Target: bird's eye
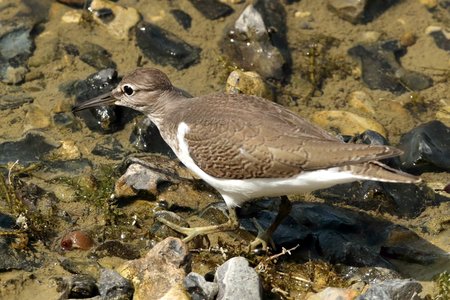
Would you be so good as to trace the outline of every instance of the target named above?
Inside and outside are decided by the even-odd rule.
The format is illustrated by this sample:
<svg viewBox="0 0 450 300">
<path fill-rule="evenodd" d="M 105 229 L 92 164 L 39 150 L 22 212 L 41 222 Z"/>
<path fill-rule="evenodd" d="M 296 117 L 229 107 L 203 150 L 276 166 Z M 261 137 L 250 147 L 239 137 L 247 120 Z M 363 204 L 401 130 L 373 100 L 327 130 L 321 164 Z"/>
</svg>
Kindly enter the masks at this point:
<svg viewBox="0 0 450 300">
<path fill-rule="evenodd" d="M 122 88 L 123 91 L 126 95 L 131 96 L 135 93 L 133 92 L 135 92 L 133 87 L 129 85 L 124 85 Z"/>
</svg>

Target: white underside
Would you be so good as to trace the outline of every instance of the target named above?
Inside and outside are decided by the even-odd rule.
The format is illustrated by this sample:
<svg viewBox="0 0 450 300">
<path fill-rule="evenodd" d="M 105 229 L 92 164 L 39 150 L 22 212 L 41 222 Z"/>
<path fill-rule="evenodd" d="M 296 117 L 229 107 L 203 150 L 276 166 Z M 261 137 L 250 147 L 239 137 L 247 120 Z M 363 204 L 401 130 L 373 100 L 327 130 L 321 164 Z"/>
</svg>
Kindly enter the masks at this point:
<svg viewBox="0 0 450 300">
<path fill-rule="evenodd" d="M 299 194 L 333 186 L 333 185 L 355 181 L 363 178 L 354 175 L 350 172 L 341 172 L 336 168 L 332 168 L 307 172 L 303 172 L 293 177 L 283 179 L 277 178 L 260 178 L 240 180 L 234 179 L 220 179 L 209 175 L 200 169 L 189 155 L 189 148 L 187 143 L 184 138 L 185 135 L 189 130 L 187 123 L 181 122 L 178 127 L 177 137 L 179 145 L 179 150 L 177 156 L 183 164 L 203 180 L 219 191 L 223 197 L 228 207 L 232 207 L 239 206 L 247 200 L 267 196 L 280 196 L 294 194 Z"/>
</svg>

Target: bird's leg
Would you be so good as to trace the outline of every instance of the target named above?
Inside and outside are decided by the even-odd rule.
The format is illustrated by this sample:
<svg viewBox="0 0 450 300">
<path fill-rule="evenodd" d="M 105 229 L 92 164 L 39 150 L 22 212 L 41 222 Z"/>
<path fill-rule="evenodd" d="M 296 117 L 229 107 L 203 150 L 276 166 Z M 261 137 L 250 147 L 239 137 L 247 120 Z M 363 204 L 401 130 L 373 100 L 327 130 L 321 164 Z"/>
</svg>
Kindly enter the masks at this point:
<svg viewBox="0 0 450 300">
<path fill-rule="evenodd" d="M 235 208 L 229 208 L 229 220 L 223 224 L 206 226 L 189 228 L 190 227 L 183 227 L 173 223 L 167 220 L 162 217 L 157 217 L 157 220 L 167 226 L 176 231 L 187 236 L 182 240 L 185 242 L 189 242 L 194 238 L 199 235 L 205 235 L 218 232 L 227 231 L 231 231 L 235 230 L 239 228 L 239 221 L 237 217 L 236 210 Z"/>
<path fill-rule="evenodd" d="M 260 226 L 256 226 L 258 230 L 258 235 L 253 242 L 249 245 L 249 249 L 252 250 L 256 249 L 260 244 L 263 250 L 267 250 L 267 246 L 268 242 L 272 243 L 272 246 L 274 246 L 271 238 L 273 233 L 281 223 L 289 214 L 292 208 L 292 204 L 287 196 L 282 196 L 281 201 L 278 208 L 278 212 L 276 217 L 272 224 L 264 231 L 262 231 Z"/>
</svg>

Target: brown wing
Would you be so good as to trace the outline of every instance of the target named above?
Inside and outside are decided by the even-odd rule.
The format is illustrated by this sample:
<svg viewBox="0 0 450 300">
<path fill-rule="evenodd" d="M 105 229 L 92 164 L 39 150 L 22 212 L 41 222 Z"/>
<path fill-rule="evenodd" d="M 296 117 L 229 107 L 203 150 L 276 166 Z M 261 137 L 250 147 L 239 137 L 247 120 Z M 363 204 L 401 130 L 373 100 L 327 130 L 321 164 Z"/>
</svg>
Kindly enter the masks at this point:
<svg viewBox="0 0 450 300">
<path fill-rule="evenodd" d="M 297 175 L 303 171 L 360 163 L 399 155 L 401 151 L 392 147 L 357 144 L 345 144 L 321 129 L 280 106 L 268 101 L 262 101 L 257 97 L 239 97 L 229 96 L 226 100 L 222 97 L 218 100 L 212 96 L 197 98 L 201 108 L 191 110 L 183 117 L 190 129 L 185 137 L 194 160 L 205 172 L 214 177 L 235 179 L 252 178 L 277 178 Z M 222 107 L 220 113 L 212 111 L 218 107 Z M 217 106 L 217 100 L 223 102 L 221 106 Z M 199 111 L 198 115 L 192 112 Z M 208 117 L 214 114 L 214 118 Z M 216 104 L 211 106 L 212 101 Z"/>
</svg>

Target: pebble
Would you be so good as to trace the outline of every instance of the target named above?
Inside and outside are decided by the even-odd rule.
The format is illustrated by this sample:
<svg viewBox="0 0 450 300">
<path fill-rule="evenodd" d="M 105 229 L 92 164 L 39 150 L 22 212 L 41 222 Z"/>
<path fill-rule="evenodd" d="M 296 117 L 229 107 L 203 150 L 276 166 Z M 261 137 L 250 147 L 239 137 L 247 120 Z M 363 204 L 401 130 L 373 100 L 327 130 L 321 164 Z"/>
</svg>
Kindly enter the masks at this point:
<svg viewBox="0 0 450 300">
<path fill-rule="evenodd" d="M 179 24 L 186 30 L 188 30 L 191 26 L 192 21 L 192 17 L 188 14 L 182 10 L 178 9 L 174 9 L 170 10 L 170 12 L 174 17 L 178 24 Z"/>
<path fill-rule="evenodd" d="M 77 230 L 76 231 L 72 231 L 67 234 L 61 239 L 61 243 L 60 244 L 62 249 L 66 251 L 70 251 L 76 249 L 84 250 L 88 250 L 92 248 L 94 246 L 94 242 L 90 235 L 85 232 Z"/>
<path fill-rule="evenodd" d="M 183 284 L 187 273 L 191 267 L 191 258 L 187 245 L 178 238 L 169 237 L 154 246 L 143 258 L 127 262 L 118 268 L 118 272 L 133 283 L 135 291 L 133 298 L 134 300 L 171 299 L 180 299 L 174 297 L 181 297 L 181 299 L 190 299 L 185 292 Z M 186 294 L 185 298 L 181 296 Z"/>
<path fill-rule="evenodd" d="M 396 0 L 375 1 L 365 0 L 328 0 L 328 8 L 337 15 L 341 18 L 354 24 L 367 23 L 373 20 L 378 16 L 388 9 L 398 1 Z"/>
<path fill-rule="evenodd" d="M 375 299 L 380 300 L 403 299 L 416 300 L 420 300 L 422 299 L 419 295 L 422 290 L 422 287 L 420 283 L 414 280 L 404 279 L 395 279 L 391 280 L 388 280 L 372 284 L 366 292 L 362 295 L 356 298 L 356 300 L 371 300 Z"/>
<path fill-rule="evenodd" d="M 219 289 L 216 300 L 233 299 L 242 299 L 251 300 L 262 299 L 262 289 L 260 279 L 254 268 L 250 267 L 248 261 L 243 257 L 233 257 L 217 268 L 215 275 L 214 282 L 218 283 Z"/>
<path fill-rule="evenodd" d="M 267 85 L 258 73 L 250 71 L 246 72 L 239 70 L 235 70 L 230 73 L 227 80 L 225 89 L 227 93 L 232 94 L 236 94 L 241 93 L 249 95 L 253 95 L 265 98 L 270 100 L 274 100 L 273 94 L 270 90 Z"/>
<path fill-rule="evenodd" d="M 330 128 L 337 129 L 340 134 L 353 136 L 361 133 L 367 130 L 371 130 L 379 133 L 384 136 L 386 136 L 386 131 L 382 125 L 375 120 L 360 116 L 356 114 L 345 111 L 335 110 L 333 111 L 320 111 L 313 114 L 311 118 L 312 121 L 322 127 L 326 128 Z"/>
<path fill-rule="evenodd" d="M 61 18 L 62 22 L 67 23 L 80 24 L 83 18 L 82 13 L 82 12 L 74 10 L 70 10 L 65 13 L 64 14 Z"/>
<path fill-rule="evenodd" d="M 134 8 L 130 6 L 126 8 L 115 3 L 110 1 L 100 0 L 93 0 L 89 6 L 89 10 L 93 12 L 93 17 L 96 22 L 101 25 L 105 27 L 111 36 L 116 38 L 125 40 L 129 38 L 129 31 L 139 22 L 140 18 L 139 12 Z M 111 10 L 114 16 L 113 20 L 104 20 L 100 14 L 95 14 L 96 11 L 101 11 L 107 9 Z"/>
<path fill-rule="evenodd" d="M 218 292 L 218 284 L 214 282 L 210 282 L 206 281 L 204 277 L 197 273 L 191 272 L 185 277 L 184 282 L 184 286 L 187 291 L 190 295 L 193 300 L 214 300 Z"/>
<path fill-rule="evenodd" d="M 430 26 L 426 28 L 426 33 L 432 37 L 439 48 L 448 51 L 450 51 L 450 32 L 448 32 L 444 29 L 440 27 L 436 26 Z"/>
<path fill-rule="evenodd" d="M 164 66 L 169 64 L 179 70 L 184 69 L 199 62 L 201 49 L 197 47 L 190 45 L 174 34 L 156 25 L 145 22 L 140 22 L 137 27 L 136 32 L 136 41 L 143 54 L 156 64 Z"/>
</svg>

